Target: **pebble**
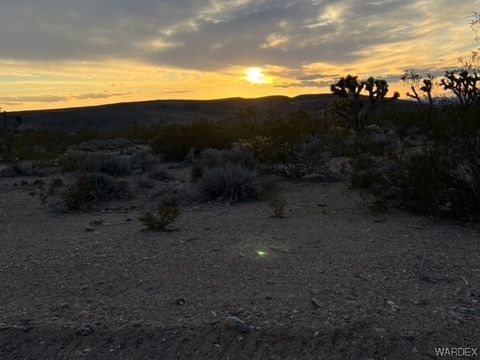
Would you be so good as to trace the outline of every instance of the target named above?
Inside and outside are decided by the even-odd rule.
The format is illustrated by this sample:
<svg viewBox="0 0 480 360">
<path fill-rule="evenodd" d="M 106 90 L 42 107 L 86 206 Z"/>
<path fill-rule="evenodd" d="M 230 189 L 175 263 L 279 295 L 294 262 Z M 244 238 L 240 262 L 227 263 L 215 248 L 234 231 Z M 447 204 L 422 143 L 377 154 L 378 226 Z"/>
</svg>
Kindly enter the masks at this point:
<svg viewBox="0 0 480 360">
<path fill-rule="evenodd" d="M 244 333 L 248 333 L 250 329 L 248 325 L 243 321 L 237 317 L 235 316 L 228 316 L 225 320 L 225 326 L 230 329 L 233 329 L 240 332 Z"/>
<path fill-rule="evenodd" d="M 322 308 L 323 306 L 323 305 L 318 299 L 314 298 L 313 297 L 311 301 L 312 303 L 312 304 L 318 308 Z"/>
<path fill-rule="evenodd" d="M 181 305 L 185 305 L 185 303 L 186 303 L 184 298 L 179 298 L 175 301 L 176 305 L 183 306 Z"/>
</svg>

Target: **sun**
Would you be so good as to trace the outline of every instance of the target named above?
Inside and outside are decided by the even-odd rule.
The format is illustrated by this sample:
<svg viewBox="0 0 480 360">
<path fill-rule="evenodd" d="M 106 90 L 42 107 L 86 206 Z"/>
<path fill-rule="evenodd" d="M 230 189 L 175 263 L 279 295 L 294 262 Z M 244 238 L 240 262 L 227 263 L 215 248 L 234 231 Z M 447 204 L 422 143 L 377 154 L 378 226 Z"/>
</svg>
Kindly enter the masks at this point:
<svg viewBox="0 0 480 360">
<path fill-rule="evenodd" d="M 247 68 L 246 71 L 246 80 L 252 84 L 266 84 L 267 82 L 265 75 L 262 69 L 257 67 L 253 67 L 251 68 Z"/>
</svg>

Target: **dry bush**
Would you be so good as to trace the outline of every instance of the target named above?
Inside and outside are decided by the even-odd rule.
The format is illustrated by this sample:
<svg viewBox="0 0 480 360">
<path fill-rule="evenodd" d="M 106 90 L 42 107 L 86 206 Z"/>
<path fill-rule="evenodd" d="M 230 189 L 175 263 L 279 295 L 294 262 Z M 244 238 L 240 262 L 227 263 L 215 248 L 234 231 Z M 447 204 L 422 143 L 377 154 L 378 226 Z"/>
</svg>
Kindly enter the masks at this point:
<svg viewBox="0 0 480 360">
<path fill-rule="evenodd" d="M 139 219 L 142 223 L 150 229 L 162 231 L 169 225 L 175 221 L 181 213 L 180 209 L 175 206 L 161 206 L 161 207 L 142 216 Z"/>
<path fill-rule="evenodd" d="M 87 174 L 83 174 L 73 179 L 66 188 L 62 196 L 68 209 L 73 210 L 84 210 L 96 203 L 110 200 L 115 198 L 120 199 L 128 198 L 130 195 L 128 184 L 124 181 L 116 179 L 101 173 L 91 173 Z"/>
<path fill-rule="evenodd" d="M 286 152 L 286 157 L 283 164 L 278 167 L 278 170 L 281 175 L 286 177 L 298 179 L 311 174 L 326 175 L 328 171 L 329 154 L 324 141 L 320 139 L 315 139 L 308 142 L 298 144 L 294 146 Z"/>
<path fill-rule="evenodd" d="M 273 217 L 276 218 L 282 218 L 285 216 L 286 208 L 287 204 L 285 199 L 283 197 L 275 196 L 277 197 L 273 197 L 269 203 L 269 206 L 272 211 Z"/>
<path fill-rule="evenodd" d="M 214 200 L 219 199 L 233 202 L 255 200 L 258 198 L 261 186 L 259 173 L 255 170 L 249 169 L 241 165 L 233 163 L 228 163 L 223 166 L 214 167 L 204 171 L 202 178 L 197 182 L 197 186 L 201 194 L 208 200 Z"/>
</svg>

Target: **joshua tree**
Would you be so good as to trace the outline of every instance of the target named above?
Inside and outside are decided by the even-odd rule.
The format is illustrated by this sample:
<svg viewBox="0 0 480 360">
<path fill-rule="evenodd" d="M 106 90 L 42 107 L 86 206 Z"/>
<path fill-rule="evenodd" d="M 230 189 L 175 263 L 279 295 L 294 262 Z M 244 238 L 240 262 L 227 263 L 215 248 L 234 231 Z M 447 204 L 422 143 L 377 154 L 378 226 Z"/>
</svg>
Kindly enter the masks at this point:
<svg viewBox="0 0 480 360">
<path fill-rule="evenodd" d="M 359 81 L 357 76 L 348 75 L 339 79 L 339 81 L 331 86 L 332 93 L 346 100 L 342 105 L 342 109 L 336 109 L 336 112 L 343 117 L 347 117 L 351 119 L 355 129 L 360 130 L 365 126 L 365 121 L 369 116 L 377 107 L 381 103 L 395 100 L 399 98 L 399 93 L 395 92 L 393 98 L 385 98 L 389 90 L 387 81 L 378 79 L 371 77 L 366 80 Z M 365 101 L 362 101 L 361 93 L 365 90 L 368 94 L 368 105 L 365 109 Z"/>
<path fill-rule="evenodd" d="M 424 100 L 426 96 L 427 105 L 428 119 L 428 123 L 431 128 L 432 122 L 434 105 L 434 101 L 432 93 L 434 85 L 435 77 L 431 74 L 426 73 L 423 78 L 417 73 L 413 70 L 406 70 L 402 76 L 401 75 L 401 80 L 409 84 L 412 92 L 407 92 L 407 96 L 411 98 L 416 100 L 421 106 L 425 105 Z M 423 92 L 423 96 L 420 95 L 418 91 Z M 418 89 L 417 91 L 417 87 L 422 84 Z"/>
<path fill-rule="evenodd" d="M 470 67 L 446 72 L 445 77 L 441 80 L 440 84 L 445 90 L 452 91 L 463 108 L 467 109 L 472 105 L 479 102 L 480 98 L 480 74 L 478 70 L 472 67 Z"/>
</svg>

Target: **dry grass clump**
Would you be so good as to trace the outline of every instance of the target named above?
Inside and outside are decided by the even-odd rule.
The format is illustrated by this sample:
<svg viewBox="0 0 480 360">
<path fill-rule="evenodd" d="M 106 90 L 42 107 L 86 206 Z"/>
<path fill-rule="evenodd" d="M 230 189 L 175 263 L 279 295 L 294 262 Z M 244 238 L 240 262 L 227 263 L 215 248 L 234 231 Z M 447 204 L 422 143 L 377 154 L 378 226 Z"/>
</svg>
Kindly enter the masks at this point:
<svg viewBox="0 0 480 360">
<path fill-rule="evenodd" d="M 180 209 L 176 206 L 168 206 L 164 205 L 140 217 L 139 220 L 146 226 L 150 229 L 160 231 L 164 231 L 168 225 L 172 224 L 178 217 L 181 213 Z"/>
</svg>

